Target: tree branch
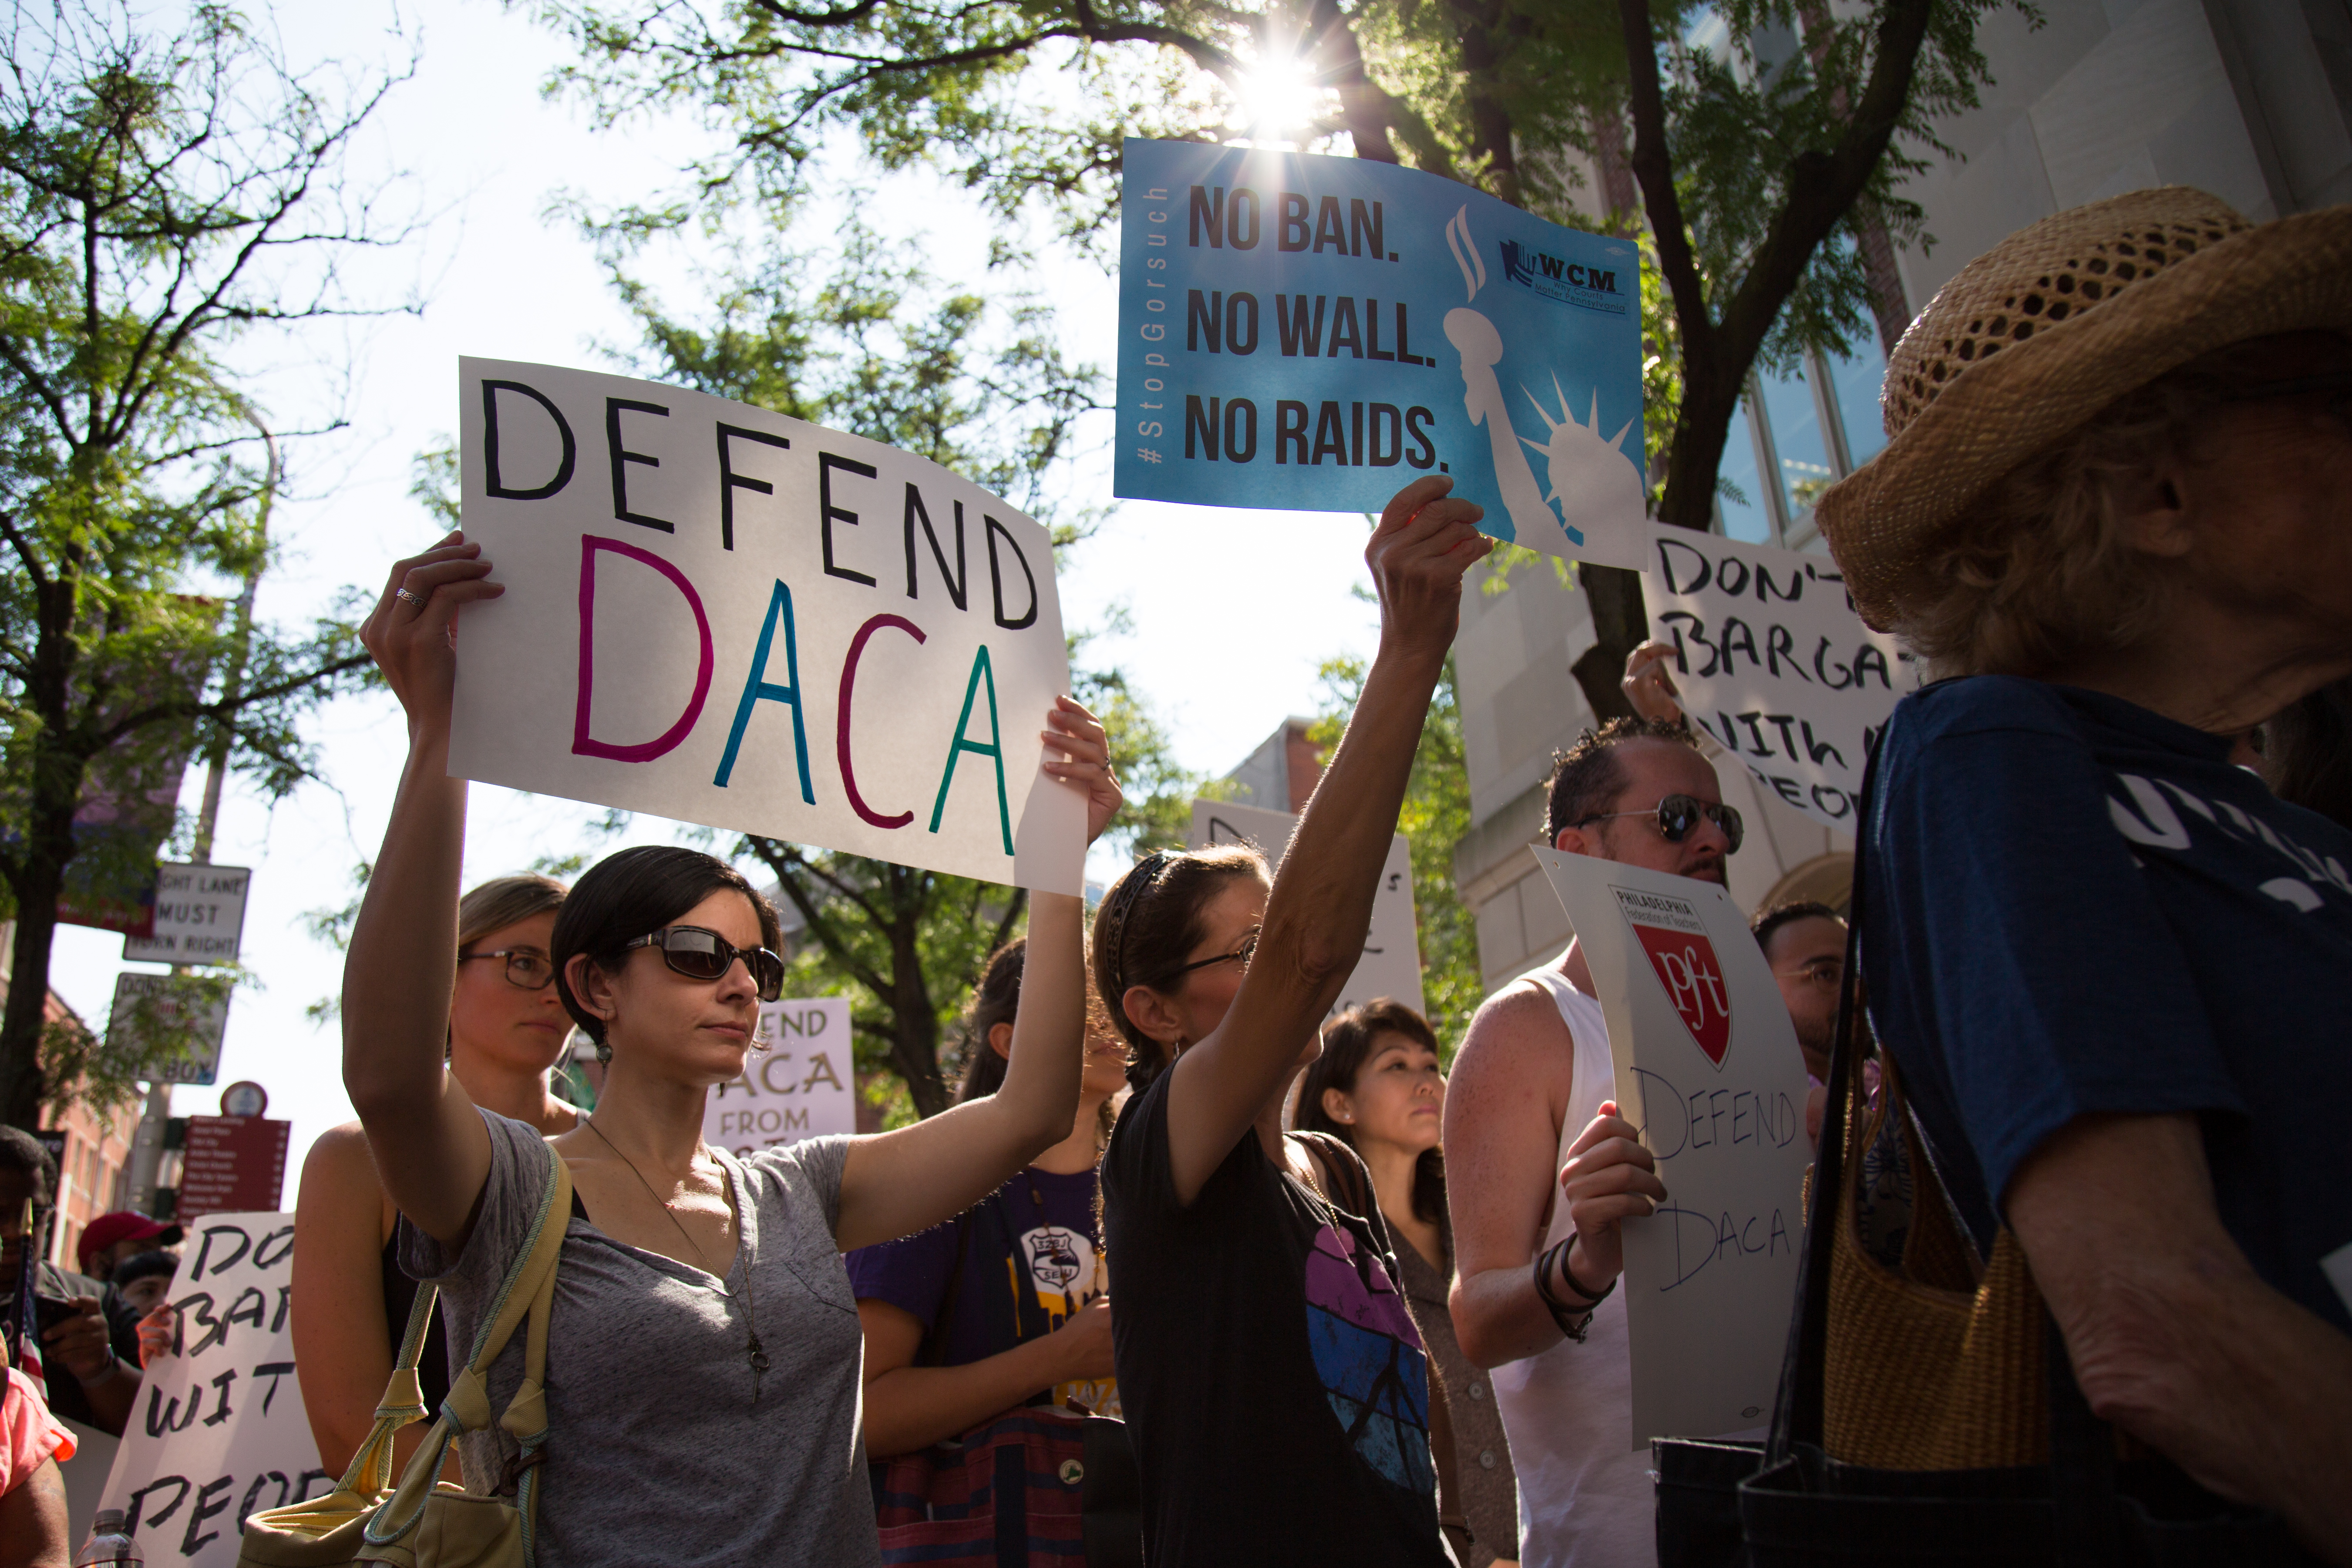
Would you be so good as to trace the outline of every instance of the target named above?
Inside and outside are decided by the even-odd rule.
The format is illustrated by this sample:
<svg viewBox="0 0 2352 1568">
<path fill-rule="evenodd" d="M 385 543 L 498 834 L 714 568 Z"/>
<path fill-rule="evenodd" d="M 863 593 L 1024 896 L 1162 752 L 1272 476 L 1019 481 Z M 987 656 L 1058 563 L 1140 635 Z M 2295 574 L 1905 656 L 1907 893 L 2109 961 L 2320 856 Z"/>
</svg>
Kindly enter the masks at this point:
<svg viewBox="0 0 2352 1568">
<path fill-rule="evenodd" d="M 1713 368 L 1716 331 L 1674 178 L 1652 17 L 1647 0 L 1618 0 L 1626 55 L 1630 105 L 1636 135 L 1630 161 L 1641 189 L 1662 271 L 1672 294 L 1682 336 L 1686 374 L 1694 357 Z"/>
</svg>

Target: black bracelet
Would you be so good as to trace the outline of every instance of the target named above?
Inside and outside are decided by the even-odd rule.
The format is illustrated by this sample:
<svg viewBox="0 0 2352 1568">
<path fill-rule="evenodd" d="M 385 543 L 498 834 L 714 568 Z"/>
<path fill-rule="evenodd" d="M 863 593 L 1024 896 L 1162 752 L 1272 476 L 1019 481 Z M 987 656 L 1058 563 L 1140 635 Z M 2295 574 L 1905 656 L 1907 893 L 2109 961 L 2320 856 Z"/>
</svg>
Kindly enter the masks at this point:
<svg viewBox="0 0 2352 1568">
<path fill-rule="evenodd" d="M 1537 1257 L 1533 1272 L 1535 1289 L 1564 1336 L 1580 1344 L 1586 1339 L 1594 1310 L 1615 1289 L 1615 1280 L 1590 1300 L 1572 1305 L 1560 1300 L 1550 1288 L 1549 1278 L 1554 1258 L 1559 1259 L 1562 1278 L 1580 1294 L 1590 1294 L 1566 1268 L 1565 1252 L 1575 1238 L 1572 1235 Z"/>
</svg>

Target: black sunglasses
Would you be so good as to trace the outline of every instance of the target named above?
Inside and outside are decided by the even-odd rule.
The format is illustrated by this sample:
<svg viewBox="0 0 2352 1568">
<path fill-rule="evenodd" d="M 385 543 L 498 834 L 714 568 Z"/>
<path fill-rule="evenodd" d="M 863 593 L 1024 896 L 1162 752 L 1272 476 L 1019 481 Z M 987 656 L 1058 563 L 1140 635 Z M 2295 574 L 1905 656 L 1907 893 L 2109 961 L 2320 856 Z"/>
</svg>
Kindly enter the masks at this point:
<svg viewBox="0 0 2352 1568">
<path fill-rule="evenodd" d="M 740 950 L 715 932 L 703 928 L 679 925 L 662 928 L 625 944 L 627 950 L 649 945 L 661 950 L 667 965 L 675 973 L 700 981 L 722 980 L 739 957 L 745 963 L 761 1001 L 772 1002 L 781 997 L 785 966 L 780 955 L 763 947 Z"/>
<path fill-rule="evenodd" d="M 508 949 L 460 953 L 459 962 L 496 958 L 505 960 L 504 975 L 509 984 L 530 991 L 542 990 L 553 983 L 555 973 L 550 958 L 544 953 L 531 949 Z"/>
<path fill-rule="evenodd" d="M 1629 816 L 1653 817 L 1659 833 L 1668 843 L 1681 843 L 1703 817 L 1715 822 L 1727 837 L 1727 853 L 1737 853 L 1744 839 L 1744 823 L 1737 809 L 1725 805 L 1705 802 L 1686 794 L 1674 794 L 1664 796 L 1653 811 L 1637 811 L 1597 814 L 1570 826 L 1580 826 L 1591 821 Z"/>
<path fill-rule="evenodd" d="M 2226 389 L 2219 395 L 2219 400 L 2227 403 L 2331 393 L 2330 408 L 2341 416 L 2352 411 L 2352 371 L 2336 371 L 2298 377 L 2248 384 Z"/>
</svg>

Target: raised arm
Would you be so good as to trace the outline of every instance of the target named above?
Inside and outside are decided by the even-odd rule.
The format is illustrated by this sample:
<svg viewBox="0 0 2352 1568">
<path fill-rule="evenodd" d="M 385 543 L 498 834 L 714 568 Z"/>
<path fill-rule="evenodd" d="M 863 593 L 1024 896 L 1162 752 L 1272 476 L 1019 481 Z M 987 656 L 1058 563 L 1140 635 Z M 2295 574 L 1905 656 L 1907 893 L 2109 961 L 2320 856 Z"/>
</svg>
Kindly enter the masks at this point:
<svg viewBox="0 0 2352 1568">
<path fill-rule="evenodd" d="M 1086 1032 L 1083 900 L 1076 895 L 1039 892 L 1032 894 L 1027 949 L 1006 1077 L 996 1093 L 899 1130 L 854 1141 L 843 1173 L 836 1240 L 843 1251 L 905 1237 L 961 1214 L 1070 1132 L 1079 1094 Z M 1051 778 L 1087 793 L 1089 843 L 1115 814 L 1121 801 L 1101 725 L 1080 705 L 1066 697 L 1058 699 L 1043 738 L 1053 752 L 1043 765 Z"/>
<path fill-rule="evenodd" d="M 464 605 L 500 595 L 478 547 L 453 532 L 425 554 L 396 563 L 377 606 L 362 627 L 362 638 L 406 712 L 411 743 L 394 808 L 347 951 L 342 997 L 345 1086 L 364 1129 L 384 1191 L 411 1220 L 450 1249 L 462 1248 L 490 1163 L 488 1133 L 467 1095 L 444 1065 L 454 979 L 467 784 L 447 775 L 457 613 Z"/>
<path fill-rule="evenodd" d="M 1382 612 L 1379 650 L 1340 745 L 1313 795 L 1276 876 L 1253 959 L 1223 1024 L 1178 1058 L 1167 1094 L 1171 1174 L 1181 1200 L 1189 1203 L 1287 1079 L 1362 953 L 1379 878 L 1392 837 L 1423 723 L 1458 624 L 1461 577 L 1494 543 L 1475 529 L 1483 509 L 1446 494 L 1452 480 L 1433 476 L 1407 486 L 1391 500 L 1366 552 Z"/>
</svg>

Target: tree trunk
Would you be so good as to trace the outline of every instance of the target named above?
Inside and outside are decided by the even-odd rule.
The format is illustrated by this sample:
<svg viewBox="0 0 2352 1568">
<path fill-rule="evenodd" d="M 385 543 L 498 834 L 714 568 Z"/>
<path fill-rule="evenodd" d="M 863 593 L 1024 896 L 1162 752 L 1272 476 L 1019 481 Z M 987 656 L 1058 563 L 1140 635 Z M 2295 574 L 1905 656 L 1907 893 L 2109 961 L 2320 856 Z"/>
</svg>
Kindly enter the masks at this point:
<svg viewBox="0 0 2352 1568">
<path fill-rule="evenodd" d="M 940 1030 L 937 1016 L 923 980 L 917 912 L 902 903 L 892 933 L 892 1036 L 891 1060 L 908 1089 L 919 1118 L 928 1119 L 949 1108 L 950 1100 L 939 1061 Z"/>
</svg>

